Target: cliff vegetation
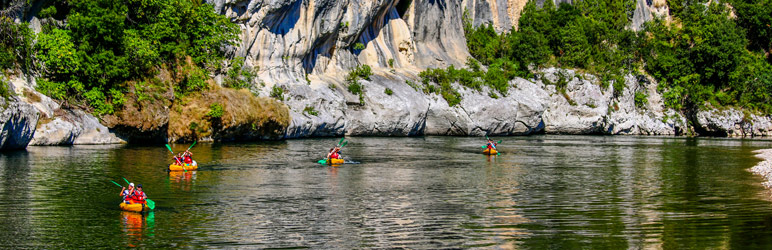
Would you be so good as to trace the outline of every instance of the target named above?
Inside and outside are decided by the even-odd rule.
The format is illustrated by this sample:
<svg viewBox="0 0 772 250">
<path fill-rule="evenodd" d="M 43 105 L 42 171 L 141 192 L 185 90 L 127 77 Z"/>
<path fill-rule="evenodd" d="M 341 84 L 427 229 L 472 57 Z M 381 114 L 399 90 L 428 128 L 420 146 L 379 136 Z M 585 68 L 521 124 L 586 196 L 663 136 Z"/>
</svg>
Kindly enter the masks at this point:
<svg viewBox="0 0 772 250">
<path fill-rule="evenodd" d="M 658 81 L 667 107 L 678 110 L 702 108 L 708 105 L 715 107 L 738 107 L 767 114 L 772 113 L 772 63 L 770 39 L 772 19 L 772 3 L 766 1 L 735 0 L 720 4 L 713 1 L 670 1 L 672 20 L 659 19 L 646 23 L 643 30 L 637 32 L 628 28 L 635 6 L 635 0 L 583 0 L 572 4 L 562 3 L 558 6 L 547 0 L 540 8 L 534 0 L 527 3 L 519 20 L 519 28 L 498 34 L 491 24 L 474 27 L 468 14 L 464 14 L 464 29 L 471 58 L 467 64 L 468 69 L 429 69 L 421 73 L 425 85 L 438 84 L 439 93 L 451 104 L 458 103 L 458 96 L 450 86 L 450 82 L 458 82 L 464 86 L 476 88 L 481 85 L 487 85 L 505 95 L 508 81 L 516 77 L 532 78 L 539 68 L 550 67 L 573 68 L 599 76 L 598 83 L 605 88 L 611 85 L 615 95 L 620 95 L 625 86 L 623 76 L 630 73 L 651 75 Z M 640 103 L 645 102 L 645 96 L 636 97 Z M 485 66 L 486 70 L 481 70 L 477 62 Z"/>
</svg>

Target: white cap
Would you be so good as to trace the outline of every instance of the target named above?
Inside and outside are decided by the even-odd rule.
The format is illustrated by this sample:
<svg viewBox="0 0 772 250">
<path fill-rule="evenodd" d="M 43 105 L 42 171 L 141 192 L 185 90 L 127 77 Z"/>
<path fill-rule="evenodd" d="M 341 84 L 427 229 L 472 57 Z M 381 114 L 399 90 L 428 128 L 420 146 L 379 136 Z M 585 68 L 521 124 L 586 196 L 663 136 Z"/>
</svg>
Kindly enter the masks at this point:
<svg viewBox="0 0 772 250">
<path fill-rule="evenodd" d="M 134 183 L 129 183 L 130 188 L 131 187 L 134 187 L 135 186 Z"/>
</svg>

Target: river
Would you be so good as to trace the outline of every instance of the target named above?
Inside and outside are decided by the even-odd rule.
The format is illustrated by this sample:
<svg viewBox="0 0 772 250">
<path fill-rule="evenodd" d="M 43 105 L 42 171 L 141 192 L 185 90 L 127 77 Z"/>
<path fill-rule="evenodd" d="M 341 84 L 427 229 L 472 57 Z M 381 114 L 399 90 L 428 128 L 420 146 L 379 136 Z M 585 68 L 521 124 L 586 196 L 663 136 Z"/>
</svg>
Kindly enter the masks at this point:
<svg viewBox="0 0 772 250">
<path fill-rule="evenodd" d="M 672 249 L 695 248 L 772 248 L 772 198 L 760 184 L 763 180 L 746 170 L 759 162 L 751 151 L 772 146 L 772 141 L 760 140 L 616 136 L 539 136 L 499 138 L 501 155 L 489 157 L 481 154 L 483 139 L 470 137 L 350 138 L 342 154 L 352 163 L 333 168 L 316 163 L 338 139 L 330 138 L 251 143 L 200 143 L 191 150 L 202 169 L 185 173 L 166 173 L 171 154 L 162 146 L 105 145 L 61 147 L 30 147 L 26 150 L 0 153 L 0 248 L 122 248 L 126 247 L 165 248 L 297 248 L 336 249 L 399 247 L 432 249 L 473 247 L 545 249 L 552 248 L 659 248 Z M 123 178 L 143 185 L 148 196 L 157 203 L 156 211 L 145 214 L 119 211 L 119 189 L 111 180 L 124 184 Z M 173 145 L 175 151 L 184 150 L 188 145 Z"/>
</svg>

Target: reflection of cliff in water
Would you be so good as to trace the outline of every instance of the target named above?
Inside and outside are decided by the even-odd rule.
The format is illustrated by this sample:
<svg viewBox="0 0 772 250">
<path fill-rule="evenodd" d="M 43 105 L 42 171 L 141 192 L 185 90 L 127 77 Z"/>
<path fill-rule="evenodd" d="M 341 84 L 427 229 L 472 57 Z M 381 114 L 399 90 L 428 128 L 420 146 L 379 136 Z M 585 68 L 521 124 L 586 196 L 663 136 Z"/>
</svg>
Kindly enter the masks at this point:
<svg viewBox="0 0 772 250">
<path fill-rule="evenodd" d="M 0 152 L 0 210 L 6 211 L 4 216 L 0 217 L 0 238 L 9 241 L 10 244 L 3 244 L 1 245 L 22 246 L 28 244 L 33 234 L 30 222 L 31 217 L 29 213 L 31 198 L 30 192 L 31 188 L 28 184 L 30 181 L 30 166 L 28 163 L 29 156 L 27 151 L 13 151 L 9 152 Z"/>
</svg>

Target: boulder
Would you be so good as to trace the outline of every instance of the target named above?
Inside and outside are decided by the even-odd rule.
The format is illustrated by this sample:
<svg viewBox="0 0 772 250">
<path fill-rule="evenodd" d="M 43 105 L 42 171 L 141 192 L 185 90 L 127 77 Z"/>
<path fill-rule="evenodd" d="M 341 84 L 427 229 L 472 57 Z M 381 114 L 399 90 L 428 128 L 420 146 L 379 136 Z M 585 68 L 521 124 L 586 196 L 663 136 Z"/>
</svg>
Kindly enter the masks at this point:
<svg viewBox="0 0 772 250">
<path fill-rule="evenodd" d="M 39 118 L 40 112 L 32 106 L 20 100 L 14 96 L 8 97 L 0 97 L 0 109 L 3 109 L 0 113 L 0 150 L 25 149 L 35 134 L 35 128 Z"/>
</svg>

